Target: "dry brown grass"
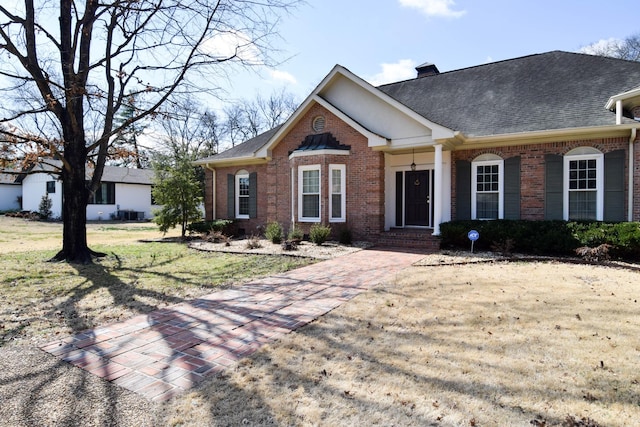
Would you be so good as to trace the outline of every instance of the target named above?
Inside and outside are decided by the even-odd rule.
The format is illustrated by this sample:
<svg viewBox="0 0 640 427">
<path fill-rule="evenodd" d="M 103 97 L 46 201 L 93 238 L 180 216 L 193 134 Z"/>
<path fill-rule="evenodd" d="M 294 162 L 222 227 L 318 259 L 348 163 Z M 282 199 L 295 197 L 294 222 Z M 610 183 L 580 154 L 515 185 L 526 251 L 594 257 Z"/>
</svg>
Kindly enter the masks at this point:
<svg viewBox="0 0 640 427">
<path fill-rule="evenodd" d="M 478 425 L 577 425 L 576 420 L 606 426 L 635 425 L 640 418 L 640 373 L 637 368 L 640 357 L 640 330 L 637 271 L 555 263 L 492 264 L 412 268 L 394 282 L 363 295 L 243 362 L 234 370 L 169 403 L 158 420 L 169 425 Z"/>
<path fill-rule="evenodd" d="M 19 218 L 6 217 L 2 215 L 0 219 L 0 254 L 14 252 L 21 252 L 60 249 L 62 244 L 62 222 L 54 222 L 35 221 Z M 179 231 L 171 230 L 165 235 L 160 232 L 156 224 L 149 222 L 123 222 L 113 221 L 111 222 L 88 222 L 87 227 L 87 240 L 90 245 L 103 245 L 132 244 L 141 239 L 158 239 L 164 237 L 176 237 L 180 235 Z"/>
</svg>

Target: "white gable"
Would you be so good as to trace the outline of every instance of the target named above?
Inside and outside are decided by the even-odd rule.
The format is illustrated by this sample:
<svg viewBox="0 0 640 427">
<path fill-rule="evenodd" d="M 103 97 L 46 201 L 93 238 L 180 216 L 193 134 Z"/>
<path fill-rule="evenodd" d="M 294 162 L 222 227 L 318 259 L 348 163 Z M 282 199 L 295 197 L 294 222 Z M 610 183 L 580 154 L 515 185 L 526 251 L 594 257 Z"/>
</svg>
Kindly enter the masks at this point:
<svg viewBox="0 0 640 427">
<path fill-rule="evenodd" d="M 338 67 L 336 73 L 320 88 L 317 94 L 367 129 L 374 133 L 382 136 L 391 141 L 391 148 L 398 148 L 429 144 L 433 144 L 435 139 L 444 138 L 450 138 L 454 136 L 451 130 L 430 122 L 421 116 L 396 101 L 343 68 Z"/>
</svg>

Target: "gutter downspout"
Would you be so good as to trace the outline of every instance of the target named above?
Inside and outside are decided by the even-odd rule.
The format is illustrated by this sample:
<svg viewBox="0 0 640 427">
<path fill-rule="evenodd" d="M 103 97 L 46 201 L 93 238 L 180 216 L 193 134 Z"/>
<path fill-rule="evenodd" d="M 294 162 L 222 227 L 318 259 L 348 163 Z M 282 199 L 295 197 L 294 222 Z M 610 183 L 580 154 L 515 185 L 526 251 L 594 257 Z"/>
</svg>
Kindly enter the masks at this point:
<svg viewBox="0 0 640 427">
<path fill-rule="evenodd" d="M 637 128 L 632 128 L 629 143 L 628 156 L 629 154 L 628 163 L 628 221 L 631 222 L 633 221 L 634 196 L 634 143 L 636 139 L 637 133 Z"/>
<path fill-rule="evenodd" d="M 216 169 L 207 164 L 206 168 L 212 172 L 212 220 L 216 220 Z"/>
</svg>

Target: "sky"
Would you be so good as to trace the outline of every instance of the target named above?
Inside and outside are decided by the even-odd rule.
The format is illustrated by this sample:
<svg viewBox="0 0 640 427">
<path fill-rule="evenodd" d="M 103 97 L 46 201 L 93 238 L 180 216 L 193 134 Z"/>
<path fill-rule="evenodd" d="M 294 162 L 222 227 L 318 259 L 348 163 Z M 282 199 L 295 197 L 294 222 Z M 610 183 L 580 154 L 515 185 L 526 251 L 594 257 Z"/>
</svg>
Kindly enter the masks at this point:
<svg viewBox="0 0 640 427">
<path fill-rule="evenodd" d="M 634 17 L 640 10 L 636 0 L 335 0 L 308 0 L 283 18 L 276 29 L 281 37 L 273 42 L 283 62 L 274 69 L 259 68 L 251 72 L 235 73 L 227 88 L 231 98 L 251 99 L 259 93 L 266 95 L 284 89 L 294 94 L 299 101 L 304 100 L 337 63 L 375 85 L 416 77 L 415 67 L 426 62 L 434 63 L 443 72 L 554 50 L 577 51 L 593 43 L 623 38 L 640 33 L 640 25 Z"/>
</svg>

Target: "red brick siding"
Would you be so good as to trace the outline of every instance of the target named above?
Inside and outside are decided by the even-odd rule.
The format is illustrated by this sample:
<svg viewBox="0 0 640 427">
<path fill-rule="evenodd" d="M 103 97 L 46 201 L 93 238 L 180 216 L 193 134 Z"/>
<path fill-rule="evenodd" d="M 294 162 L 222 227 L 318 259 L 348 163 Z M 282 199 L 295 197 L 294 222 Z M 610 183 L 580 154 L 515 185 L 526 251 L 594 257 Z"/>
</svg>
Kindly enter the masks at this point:
<svg viewBox="0 0 640 427">
<path fill-rule="evenodd" d="M 563 155 L 575 148 L 587 146 L 596 148 L 604 153 L 616 150 L 628 148 L 628 138 L 609 138 L 607 139 L 581 140 L 527 145 L 518 145 L 496 148 L 453 151 L 452 156 L 453 167 L 452 171 L 452 218 L 456 218 L 456 192 L 455 161 L 460 160 L 471 161 L 481 154 L 492 153 L 505 159 L 516 156 L 521 156 L 521 219 L 532 220 L 544 220 L 544 192 L 545 188 L 544 181 L 545 171 L 544 158 L 545 154 L 554 154 Z M 640 186 L 636 183 L 635 195 L 640 196 Z M 636 161 L 636 173 L 640 173 L 639 167 Z M 640 210 L 635 217 L 640 219 Z M 636 158 L 640 161 L 640 157 L 636 152 Z"/>
<path fill-rule="evenodd" d="M 350 229 L 354 239 L 372 239 L 382 232 L 384 225 L 384 155 L 369 148 L 365 137 L 353 128 L 316 103 L 284 137 L 272 151 L 270 160 L 266 165 L 239 167 L 224 167 L 216 169 L 216 218 L 227 218 L 227 175 L 236 173 L 241 169 L 258 173 L 258 218 L 248 220 L 237 220 L 240 227 L 251 233 L 258 227 L 272 221 L 280 221 L 286 232 L 291 226 L 291 180 L 293 170 L 293 192 L 297 206 L 298 166 L 321 164 L 322 223 L 330 225 L 336 232 L 346 226 Z M 349 155 L 316 155 L 289 157 L 291 152 L 298 148 L 307 135 L 315 133 L 311 126 L 313 119 L 320 115 L 325 116 L 325 129 L 321 132 L 330 132 L 340 143 L 351 147 Z M 346 223 L 329 223 L 329 164 L 346 164 Z M 208 219 L 212 217 L 211 201 L 213 197 L 211 181 L 211 172 L 207 170 L 206 206 Z M 298 213 L 293 211 L 295 222 L 307 233 L 312 223 L 297 223 Z"/>
</svg>

